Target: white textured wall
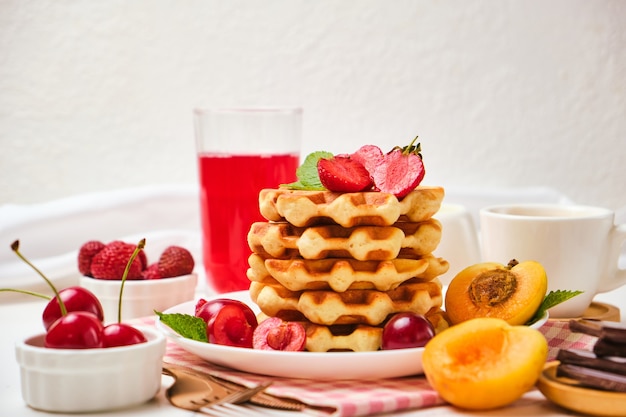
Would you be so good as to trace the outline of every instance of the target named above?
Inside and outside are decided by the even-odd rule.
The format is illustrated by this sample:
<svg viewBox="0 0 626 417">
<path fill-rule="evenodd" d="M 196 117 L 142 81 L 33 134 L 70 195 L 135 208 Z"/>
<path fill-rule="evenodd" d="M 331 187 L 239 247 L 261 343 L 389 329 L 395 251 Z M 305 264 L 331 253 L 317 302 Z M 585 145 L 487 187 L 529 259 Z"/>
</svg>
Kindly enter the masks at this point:
<svg viewBox="0 0 626 417">
<path fill-rule="evenodd" d="M 349 151 L 368 142 L 385 148 L 406 143 L 419 133 L 427 169 L 426 183 L 448 186 L 523 186 L 546 185 L 558 189 L 576 201 L 618 208 L 626 205 L 626 2 L 618 0 L 519 0 L 486 1 L 368 0 L 318 1 L 296 0 L 134 0 L 80 1 L 58 0 L 0 0 L 0 203 L 26 203 L 44 201 L 83 192 L 158 183 L 192 183 L 196 181 L 191 108 L 201 105 L 258 105 L 291 104 L 304 106 L 304 152 L 323 149 L 335 152 Z"/>
</svg>

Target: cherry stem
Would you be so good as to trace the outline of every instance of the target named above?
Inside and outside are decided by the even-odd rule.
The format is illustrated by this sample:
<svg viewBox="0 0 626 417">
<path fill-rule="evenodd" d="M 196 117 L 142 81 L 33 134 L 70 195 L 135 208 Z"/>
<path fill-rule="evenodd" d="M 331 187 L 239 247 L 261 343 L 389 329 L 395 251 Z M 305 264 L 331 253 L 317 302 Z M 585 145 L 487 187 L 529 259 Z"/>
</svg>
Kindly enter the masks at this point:
<svg viewBox="0 0 626 417">
<path fill-rule="evenodd" d="M 120 292 L 118 300 L 118 323 L 122 323 L 122 295 L 126 279 L 132 264 L 134 260 L 142 249 L 145 247 L 146 240 L 143 237 L 138 243 L 127 264 L 122 277 L 120 288 Z"/>
<path fill-rule="evenodd" d="M 66 306 L 62 300 L 58 291 L 54 285 L 40 270 L 21 254 L 19 250 L 19 240 L 15 240 L 11 245 L 11 248 L 21 260 L 22 260 L 28 265 L 43 278 L 50 287 L 54 293 L 58 301 L 61 312 L 61 315 L 66 316 L 67 312 Z"/>
<path fill-rule="evenodd" d="M 47 295 L 30 291 L 26 290 L 22 290 L 9 288 L 0 288 L 0 292 L 15 292 L 23 294 L 30 295 L 42 298 L 48 300 L 49 300 L 53 297 Z"/>
</svg>

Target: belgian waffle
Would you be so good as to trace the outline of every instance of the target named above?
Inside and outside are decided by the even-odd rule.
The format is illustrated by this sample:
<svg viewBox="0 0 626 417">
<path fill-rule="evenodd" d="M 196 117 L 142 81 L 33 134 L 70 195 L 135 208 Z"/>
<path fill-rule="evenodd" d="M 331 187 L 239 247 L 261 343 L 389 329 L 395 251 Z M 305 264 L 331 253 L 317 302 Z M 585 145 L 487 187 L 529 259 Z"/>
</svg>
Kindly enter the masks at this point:
<svg viewBox="0 0 626 417">
<path fill-rule="evenodd" d="M 391 314 L 406 311 L 410 311 L 419 314 L 425 314 L 434 308 L 440 308 L 442 304 L 441 284 L 437 278 L 430 281 L 404 284 L 392 290 L 387 291 L 369 290 L 349 290 L 341 292 L 319 290 L 291 291 L 281 285 L 269 285 L 252 282 L 250 288 L 250 297 L 266 315 L 278 317 L 290 321 L 300 321 L 305 319 L 313 323 L 325 325 L 350 324 L 358 324 L 379 325 Z"/>
<path fill-rule="evenodd" d="M 404 282 L 420 282 L 429 281 L 446 272 L 449 268 L 449 264 L 446 260 L 430 255 L 415 259 L 403 258 L 381 261 L 360 261 L 348 258 L 329 258 L 318 260 L 307 260 L 299 258 L 285 259 L 264 258 L 257 254 L 253 254 L 247 259 L 250 267 L 247 271 L 247 276 L 250 281 L 265 284 L 274 284 L 278 283 L 292 291 L 313 290 L 332 290 L 342 292 L 351 289 L 375 289 L 381 291 L 385 291 L 393 289 Z"/>
<path fill-rule="evenodd" d="M 346 227 L 352 227 L 360 225 L 389 226 L 399 221 L 419 222 L 431 218 L 439 209 L 444 196 L 444 188 L 433 186 L 419 186 L 400 200 L 392 194 L 377 192 L 341 193 L 326 191 L 313 191 L 282 189 L 264 189 L 259 192 L 259 208 L 264 218 L 270 221 L 285 221 L 297 227 L 334 223 Z"/>
<path fill-rule="evenodd" d="M 307 336 L 305 347 L 306 351 L 315 352 L 342 351 L 352 351 L 359 352 L 380 350 L 382 342 L 382 327 L 378 327 L 365 325 L 343 326 L 326 326 L 309 323 L 304 323 Z"/>
<path fill-rule="evenodd" d="M 380 349 L 384 324 L 393 314 L 408 311 L 425 315 L 438 332 L 448 327 L 448 321 L 442 308 L 442 287 L 437 277 L 448 271 L 449 262 L 432 254 L 441 240 L 441 223 L 432 217 L 439 209 L 444 196 L 443 187 L 420 186 L 401 199 L 390 194 L 378 192 L 343 193 L 281 189 L 263 189 L 259 195 L 259 210 L 267 221 L 254 223 L 248 234 L 248 244 L 253 253 L 249 258 L 250 297 L 261 310 L 260 316 L 269 316 L 302 323 L 307 331 L 306 350 L 318 352 L 331 351 L 374 351 Z"/>
<path fill-rule="evenodd" d="M 285 222 L 257 222 L 252 225 L 248 234 L 248 244 L 253 252 L 268 257 L 284 259 L 299 257 L 306 259 L 341 258 L 353 258 L 357 260 L 390 260 L 398 257 L 421 256 L 429 254 L 435 250 L 441 240 L 441 223 L 434 218 L 421 222 L 399 222 L 391 226 L 360 226 L 347 228 L 337 225 L 326 225 L 306 227 L 297 227 Z"/>
<path fill-rule="evenodd" d="M 338 325 L 328 326 L 316 324 L 306 321 L 299 321 L 305 328 L 307 336 L 305 350 L 312 352 L 343 351 L 363 352 L 380 350 L 382 343 L 382 336 L 383 326 L 374 326 L 361 324 L 351 325 Z M 424 315 L 432 324 L 437 334 L 449 327 L 444 311 L 439 308 L 433 308 Z M 260 314 L 259 319 L 261 322 L 267 316 Z"/>
</svg>

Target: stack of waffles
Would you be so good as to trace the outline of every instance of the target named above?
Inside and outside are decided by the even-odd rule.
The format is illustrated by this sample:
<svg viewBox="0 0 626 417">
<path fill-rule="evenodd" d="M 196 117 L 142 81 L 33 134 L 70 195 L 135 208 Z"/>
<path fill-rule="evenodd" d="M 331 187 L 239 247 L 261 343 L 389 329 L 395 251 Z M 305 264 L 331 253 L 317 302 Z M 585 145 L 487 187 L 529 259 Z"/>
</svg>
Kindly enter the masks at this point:
<svg viewBox="0 0 626 417">
<path fill-rule="evenodd" d="M 449 270 L 448 262 L 432 254 L 441 239 L 441 223 L 432 217 L 438 210 L 445 194 L 441 187 L 420 186 L 400 200 L 390 194 L 374 192 L 342 193 L 280 189 L 264 189 L 259 194 L 260 212 L 267 221 L 254 223 L 248 233 L 248 241 L 252 254 L 249 259 L 250 296 L 264 315 L 303 323 L 307 332 L 306 350 L 319 352 L 330 351 L 374 351 L 380 349 L 384 324 L 393 313 L 409 311 L 425 315 L 439 332 L 449 326 L 442 308 L 442 285 L 437 277 Z"/>
</svg>

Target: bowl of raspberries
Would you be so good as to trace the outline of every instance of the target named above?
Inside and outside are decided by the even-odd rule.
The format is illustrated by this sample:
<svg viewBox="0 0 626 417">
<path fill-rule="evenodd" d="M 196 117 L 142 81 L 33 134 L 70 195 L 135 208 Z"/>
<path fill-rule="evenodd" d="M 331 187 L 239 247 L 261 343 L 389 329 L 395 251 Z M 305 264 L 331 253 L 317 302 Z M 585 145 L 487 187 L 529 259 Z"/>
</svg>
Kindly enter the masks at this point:
<svg viewBox="0 0 626 417">
<path fill-rule="evenodd" d="M 197 274 L 193 272 L 195 264 L 192 254 L 184 247 L 172 245 L 165 248 L 155 260 L 150 260 L 143 249 L 130 265 L 126 279 L 124 283 L 121 310 L 118 309 L 123 274 L 136 245 L 119 240 L 106 243 L 96 240 L 83 243 L 78 253 L 78 269 L 81 274 L 80 285 L 94 293 L 101 302 L 104 310 L 104 321 L 108 323 L 153 315 L 155 310 L 160 311 L 194 298 L 197 284 Z"/>
</svg>

